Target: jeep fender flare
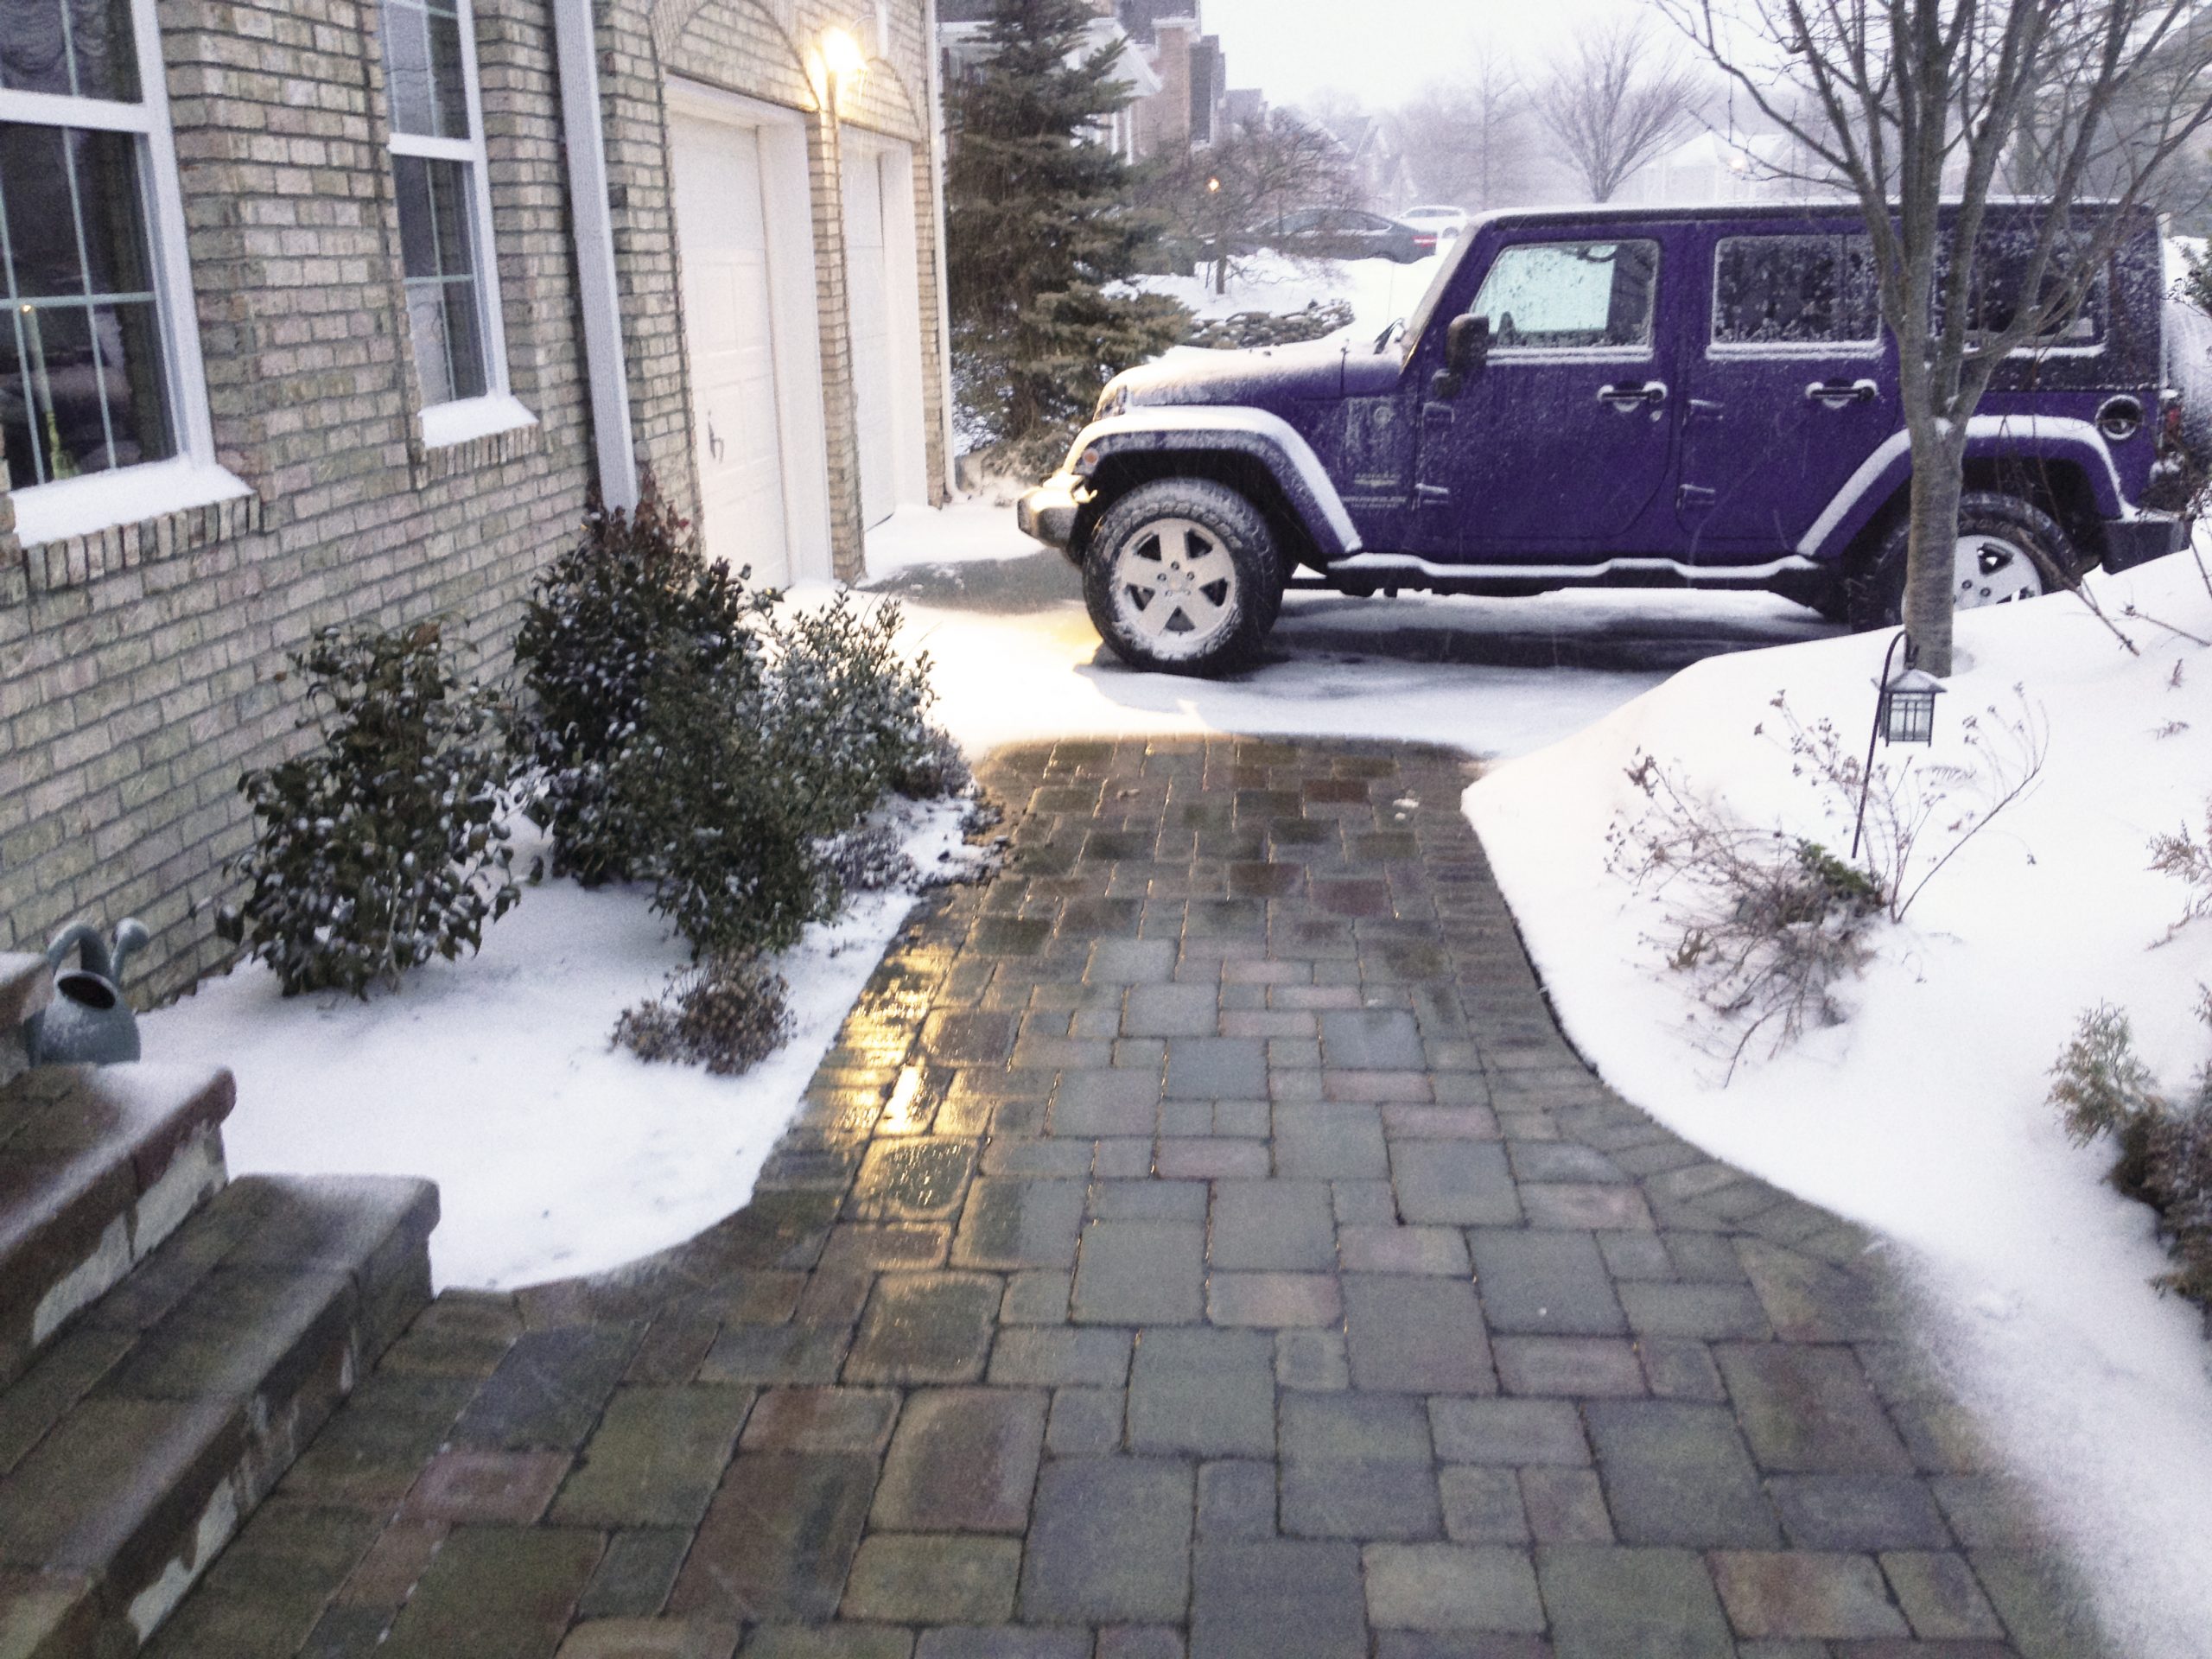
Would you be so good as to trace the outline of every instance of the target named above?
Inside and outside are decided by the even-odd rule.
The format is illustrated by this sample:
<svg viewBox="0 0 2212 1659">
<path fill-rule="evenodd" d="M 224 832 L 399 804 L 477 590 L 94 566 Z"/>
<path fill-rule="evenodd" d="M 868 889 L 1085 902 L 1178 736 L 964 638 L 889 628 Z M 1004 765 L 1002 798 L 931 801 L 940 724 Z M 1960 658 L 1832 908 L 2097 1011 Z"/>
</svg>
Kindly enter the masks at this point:
<svg viewBox="0 0 2212 1659">
<path fill-rule="evenodd" d="M 1968 418 L 1966 459 L 2067 462 L 2078 467 L 2088 484 L 2099 518 L 2113 520 L 2134 517 L 2109 452 L 2094 423 L 2078 418 L 2029 415 L 1979 415 Z M 1839 561 L 1872 521 L 1908 485 L 1912 473 L 1909 434 L 1901 429 L 1884 441 L 1844 485 L 1797 543 L 1800 556 L 1826 562 Z"/>
<path fill-rule="evenodd" d="M 1361 551 L 1363 543 L 1332 480 L 1305 437 L 1278 415 L 1246 406 L 1144 406 L 1092 424 L 1074 440 L 1065 470 L 1077 479 L 1089 480 L 1116 458 L 1224 453 L 1246 457 L 1264 467 L 1325 563 Z"/>
</svg>

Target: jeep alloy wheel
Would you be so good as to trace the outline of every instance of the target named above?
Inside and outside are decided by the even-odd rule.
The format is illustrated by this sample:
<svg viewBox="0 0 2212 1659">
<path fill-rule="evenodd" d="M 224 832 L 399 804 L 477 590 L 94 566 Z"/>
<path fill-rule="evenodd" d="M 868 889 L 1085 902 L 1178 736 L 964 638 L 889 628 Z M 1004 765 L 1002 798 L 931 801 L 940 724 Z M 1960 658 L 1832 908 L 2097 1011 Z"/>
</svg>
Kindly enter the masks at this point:
<svg viewBox="0 0 2212 1659">
<path fill-rule="evenodd" d="M 1116 550 L 1109 580 L 1118 621 L 1163 658 L 1205 655 L 1232 624 L 1237 577 L 1233 563 L 1219 539 L 1188 518 L 1163 518 L 1146 526 Z"/>
<path fill-rule="evenodd" d="M 1961 610 L 2037 598 L 2064 587 L 2075 578 L 2079 565 L 2064 531 L 2046 512 L 2021 498 L 1997 492 L 1967 491 L 1961 499 L 1952 582 L 1954 609 Z M 1900 623 L 1907 570 L 1909 523 L 1900 517 L 1873 551 L 1873 556 L 1847 580 L 1850 625 L 1860 629 L 1897 626 Z"/>
<path fill-rule="evenodd" d="M 1954 605 L 1961 610 L 2041 597 L 2046 590 L 2041 568 L 2027 550 L 2007 535 L 1980 532 L 1963 535 L 1957 541 L 1955 559 Z"/>
<path fill-rule="evenodd" d="M 1275 556 L 1266 522 L 1243 495 L 1211 480 L 1165 480 L 1135 489 L 1110 507 L 1093 535 L 1084 571 L 1085 598 L 1093 620 L 1115 652 L 1135 668 L 1188 674 L 1209 674 L 1238 664 L 1252 654 L 1272 620 Z"/>
</svg>

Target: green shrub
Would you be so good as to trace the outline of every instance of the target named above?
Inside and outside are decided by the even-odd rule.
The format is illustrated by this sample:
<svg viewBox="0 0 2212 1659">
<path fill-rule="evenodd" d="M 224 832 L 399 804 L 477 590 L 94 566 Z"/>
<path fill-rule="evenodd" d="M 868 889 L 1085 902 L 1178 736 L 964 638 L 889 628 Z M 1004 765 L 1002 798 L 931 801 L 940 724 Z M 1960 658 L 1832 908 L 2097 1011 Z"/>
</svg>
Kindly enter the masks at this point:
<svg viewBox="0 0 2212 1659">
<path fill-rule="evenodd" d="M 258 825 L 253 847 L 227 868 L 251 883 L 244 904 L 218 912 L 218 930 L 274 969 L 286 995 L 337 988 L 361 995 L 435 956 L 451 959 L 480 948 L 482 926 L 518 901 L 500 809 L 511 773 L 492 696 L 454 675 L 442 653 L 438 626 L 429 623 L 401 632 L 328 626 L 291 660 L 310 677 L 308 719 L 323 740 L 315 751 L 240 779 Z"/>
<path fill-rule="evenodd" d="M 538 770 L 539 791 L 529 810 L 553 839 L 555 873 L 573 874 L 588 885 L 647 874 L 650 834 L 610 785 L 607 769 L 639 730 L 650 688 L 677 657 L 687 672 L 741 677 L 757 669 L 761 644 L 754 625 L 777 595 L 745 588 L 747 575 L 709 561 L 690 524 L 664 505 L 649 474 L 634 516 L 590 504 L 582 539 L 554 562 L 535 587 L 514 650 L 528 700 L 515 732 L 519 758 Z"/>
<path fill-rule="evenodd" d="M 2131 1029 L 2125 1015 L 2106 1004 L 2084 1014 L 2075 1033 L 2053 1068 L 2052 1103 L 2060 1106 L 2069 1136 L 2082 1145 L 2109 1134 L 2120 1154 L 2108 1179 L 2118 1191 L 2153 1208 L 2174 1268 L 2156 1281 L 2161 1289 L 2175 1291 L 2212 1310 L 2212 1065 L 2199 1071 L 2193 1100 L 2177 1106 L 2157 1093 L 2154 1077 L 2133 1050 Z M 2200 1017 L 2212 1027 L 2212 992 L 2199 1006 Z"/>
</svg>

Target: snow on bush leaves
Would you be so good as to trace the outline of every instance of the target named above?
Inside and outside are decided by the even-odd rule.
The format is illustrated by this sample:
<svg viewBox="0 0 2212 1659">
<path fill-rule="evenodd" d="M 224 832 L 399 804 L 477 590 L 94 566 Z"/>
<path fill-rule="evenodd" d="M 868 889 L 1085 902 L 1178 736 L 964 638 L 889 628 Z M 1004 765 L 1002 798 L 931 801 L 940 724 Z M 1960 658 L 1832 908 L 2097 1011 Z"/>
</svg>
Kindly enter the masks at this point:
<svg viewBox="0 0 2212 1659">
<path fill-rule="evenodd" d="M 609 768 L 639 732 L 653 680 L 680 654 L 687 672 L 742 680 L 758 670 L 761 647 L 755 625 L 779 597 L 771 590 L 746 590 L 747 572 L 709 562 L 690 524 L 665 506 L 649 473 L 634 516 L 591 502 L 581 540 L 555 560 L 534 588 L 514 650 L 529 700 L 515 735 L 520 759 L 538 770 L 540 787 L 529 811 L 552 838 L 555 874 L 574 874 L 588 886 L 647 874 L 653 836 L 610 785 Z"/>
<path fill-rule="evenodd" d="M 320 748 L 239 780 L 258 823 L 253 847 L 226 868 L 252 884 L 245 903 L 218 912 L 218 930 L 273 969 L 286 995 L 337 988 L 360 995 L 436 956 L 450 960 L 480 945 L 482 926 L 518 901 L 500 813 L 510 771 L 491 694 L 457 677 L 445 659 L 436 624 L 397 632 L 327 626 L 292 661 L 311 677 L 308 720 L 321 732 Z"/>
</svg>

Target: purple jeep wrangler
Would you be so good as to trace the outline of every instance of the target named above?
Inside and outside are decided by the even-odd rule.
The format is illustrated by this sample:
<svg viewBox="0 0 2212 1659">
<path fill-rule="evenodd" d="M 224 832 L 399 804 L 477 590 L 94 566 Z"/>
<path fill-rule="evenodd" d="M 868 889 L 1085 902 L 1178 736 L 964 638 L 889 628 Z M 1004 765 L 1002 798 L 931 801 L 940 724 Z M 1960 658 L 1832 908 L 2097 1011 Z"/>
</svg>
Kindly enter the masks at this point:
<svg viewBox="0 0 2212 1659">
<path fill-rule="evenodd" d="M 1897 346 L 1880 323 L 1867 236 L 1853 208 L 1764 205 L 1692 209 L 1606 208 L 1492 213 L 1459 238 L 1413 318 L 1371 345 L 1334 343 L 1175 358 L 1116 378 L 1060 472 L 1020 502 L 1020 526 L 1080 564 L 1090 615 L 1116 653 L 1137 668 L 1206 674 L 1249 660 L 1274 620 L 1291 575 L 1354 595 L 1408 589 L 1513 595 L 1588 584 L 1770 589 L 1861 627 L 1894 620 L 1903 590 L 1909 454 L 1897 391 Z M 2145 505 L 2174 410 L 2161 385 L 2163 279 L 2158 226 L 2146 212 L 2072 319 L 2001 370 L 1972 423 L 1955 579 L 1961 607 L 2032 597 L 2091 565 L 2120 569 L 2178 547 L 2180 520 Z M 2006 250 L 2033 239 L 2018 208 L 1993 212 L 1983 263 L 2000 296 Z"/>
</svg>

